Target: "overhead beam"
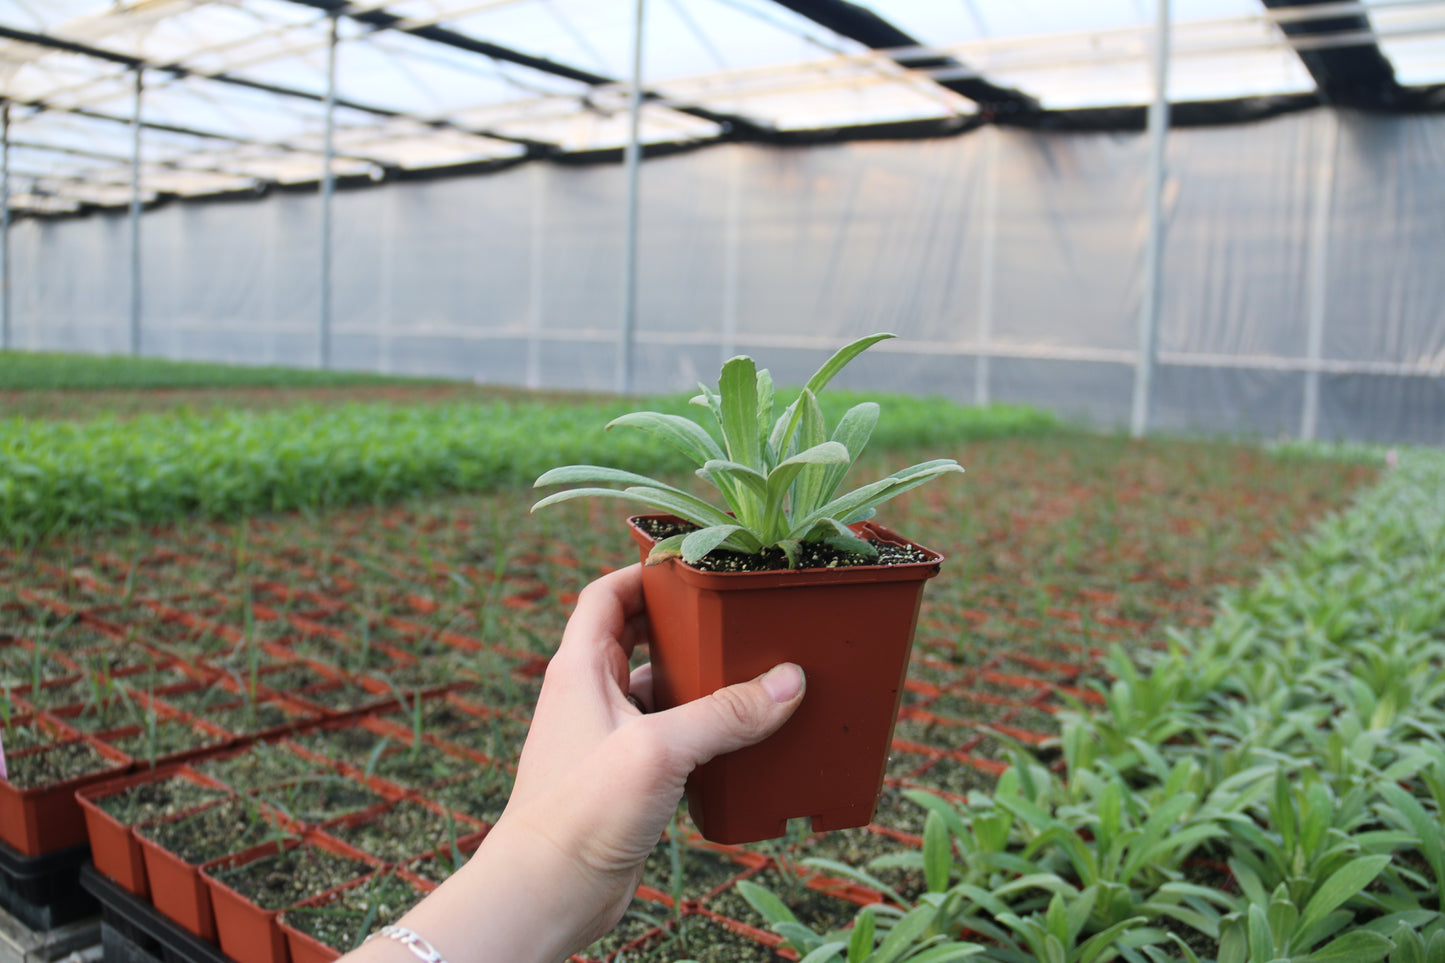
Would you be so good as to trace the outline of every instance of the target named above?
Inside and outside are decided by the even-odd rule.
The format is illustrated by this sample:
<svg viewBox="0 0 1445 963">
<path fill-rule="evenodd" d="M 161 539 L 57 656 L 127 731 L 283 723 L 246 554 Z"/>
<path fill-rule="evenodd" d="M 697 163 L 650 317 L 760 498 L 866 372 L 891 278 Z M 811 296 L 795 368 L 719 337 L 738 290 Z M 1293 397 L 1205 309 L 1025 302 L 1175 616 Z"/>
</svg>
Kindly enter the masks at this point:
<svg viewBox="0 0 1445 963">
<path fill-rule="evenodd" d="M 84 56 L 132 69 L 161 71 L 179 79 L 197 78 L 289 98 L 324 104 L 326 94 L 252 80 L 228 73 L 195 71 L 177 63 L 157 63 L 127 54 L 46 34 L 20 30 L 0 24 L 0 38 Z M 559 145 L 490 131 L 464 128 L 444 120 L 420 118 L 398 110 L 337 98 L 335 106 L 390 119 L 410 119 L 437 129 L 446 129 L 520 145 L 531 153 L 546 155 L 560 150 Z"/>
<path fill-rule="evenodd" d="M 924 72 L 970 73 L 969 69 L 954 57 L 929 52 L 927 46 L 871 10 L 846 0 L 773 0 L 778 4 L 838 34 L 878 51 L 885 51 L 891 60 L 903 68 Z M 1001 86 L 975 75 L 950 79 L 932 78 L 932 82 L 977 103 L 980 111 L 994 119 L 1004 120 L 1011 116 L 1036 113 L 1041 106 L 1035 98 L 1021 91 Z"/>
<path fill-rule="evenodd" d="M 349 18 L 377 30 L 394 30 L 432 42 L 594 87 L 615 86 L 623 83 L 618 79 L 519 51 L 433 24 L 413 24 L 405 18 L 381 9 L 355 8 L 351 0 L 289 0 L 289 2 Z M 740 115 L 719 112 L 698 106 L 667 101 L 667 106 L 672 110 L 716 124 L 726 133 L 737 136 L 762 135 L 771 130 L 770 126 Z M 665 100 L 657 93 L 644 91 L 641 98 L 646 102 L 657 102 Z"/>
<path fill-rule="evenodd" d="M 1338 34 L 1355 35 L 1361 38 L 1358 42 L 1319 49 L 1297 49 L 1296 52 L 1316 83 L 1323 101 L 1342 106 L 1373 108 L 1396 106 L 1403 93 L 1396 79 L 1392 65 L 1378 45 L 1367 12 L 1360 11 L 1336 16 L 1283 19 L 1276 24 L 1289 39 L 1319 39 Z M 1294 11 L 1316 6 L 1337 5 L 1337 0 L 1261 0 L 1266 8 L 1277 11 L 1289 10 Z"/>
</svg>

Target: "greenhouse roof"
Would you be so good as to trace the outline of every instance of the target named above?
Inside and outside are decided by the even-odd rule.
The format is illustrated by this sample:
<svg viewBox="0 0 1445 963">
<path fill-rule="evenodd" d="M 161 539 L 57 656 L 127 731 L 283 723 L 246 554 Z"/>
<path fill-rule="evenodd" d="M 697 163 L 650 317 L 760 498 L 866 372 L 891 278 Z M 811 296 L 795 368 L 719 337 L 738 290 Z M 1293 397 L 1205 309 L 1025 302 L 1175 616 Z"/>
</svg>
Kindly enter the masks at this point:
<svg viewBox="0 0 1445 963">
<path fill-rule="evenodd" d="M 0 0 L 0 93 L 8 104 L 9 203 L 16 212 L 64 212 L 130 202 L 135 150 L 141 199 L 248 192 L 317 181 L 323 172 L 330 98 L 334 175 L 386 179 L 546 158 L 609 157 L 628 141 L 637 2 L 607 0 Z M 656 149 L 732 140 L 784 143 L 830 137 L 944 133 L 987 122 L 1060 127 L 1138 127 L 1151 94 L 1155 3 L 1138 0 L 701 0 L 651 0 L 645 5 L 638 138 Z M 1440 109 L 1445 78 L 1445 0 L 1172 0 L 1168 96 L 1184 119 L 1226 121 L 1285 106 L 1337 103 L 1373 109 Z"/>
</svg>

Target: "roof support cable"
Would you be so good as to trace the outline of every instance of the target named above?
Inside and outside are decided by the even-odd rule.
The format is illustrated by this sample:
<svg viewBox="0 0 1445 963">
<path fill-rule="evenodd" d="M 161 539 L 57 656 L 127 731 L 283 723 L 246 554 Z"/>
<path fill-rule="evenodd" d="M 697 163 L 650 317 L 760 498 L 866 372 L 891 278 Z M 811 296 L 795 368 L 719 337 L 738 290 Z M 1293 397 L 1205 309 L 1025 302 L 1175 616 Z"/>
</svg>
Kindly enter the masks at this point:
<svg viewBox="0 0 1445 963">
<path fill-rule="evenodd" d="M 291 3 L 345 15 L 376 30 L 393 29 L 421 39 L 477 54 L 502 62 L 510 63 L 593 87 L 618 86 L 621 82 L 614 78 L 475 38 L 450 29 L 431 24 L 418 25 L 401 16 L 379 9 L 361 7 L 346 0 L 286 0 Z M 699 106 L 670 102 L 657 93 L 643 92 L 643 101 L 666 103 L 669 109 L 717 124 L 725 133 L 764 136 L 771 130 L 767 125 L 740 115 L 718 112 Z"/>
</svg>

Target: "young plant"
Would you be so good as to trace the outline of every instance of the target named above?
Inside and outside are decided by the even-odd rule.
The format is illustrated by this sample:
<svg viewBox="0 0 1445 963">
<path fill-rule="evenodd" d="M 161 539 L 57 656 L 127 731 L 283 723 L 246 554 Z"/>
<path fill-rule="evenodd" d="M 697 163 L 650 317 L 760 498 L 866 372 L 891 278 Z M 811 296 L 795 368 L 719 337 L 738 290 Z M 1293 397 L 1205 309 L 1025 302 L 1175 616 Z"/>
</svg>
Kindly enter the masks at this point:
<svg viewBox="0 0 1445 963">
<path fill-rule="evenodd" d="M 838 488 L 870 438 L 881 411 L 873 401 L 856 405 L 842 416 L 830 436 L 816 396 L 848 362 L 872 345 L 893 335 L 879 334 L 857 340 L 838 351 L 810 378 L 799 397 L 774 421 L 774 384 L 767 369 L 759 371 L 750 357 L 738 356 L 724 363 L 716 391 L 706 386 L 694 402 L 706 408 L 715 420 L 720 438 L 687 417 L 651 412 L 634 412 L 615 419 L 606 427 L 627 426 L 651 432 L 698 464 L 697 475 L 717 488 L 725 505 L 722 509 L 680 488 L 626 470 L 588 465 L 568 466 L 545 472 L 534 485 L 605 483 L 627 485 L 624 489 L 589 487 L 560 491 L 535 503 L 533 510 L 578 497 L 610 497 L 633 501 L 670 513 L 697 527 L 663 539 L 655 545 L 647 562 L 653 564 L 678 555 L 691 564 L 717 548 L 754 556 L 772 548 L 785 554 L 789 567 L 797 567 L 804 544 L 822 542 L 849 553 L 873 558 L 877 551 L 847 526 L 873 517 L 877 505 L 943 474 L 964 471 L 953 459 L 937 459 L 909 467 L 881 480 L 839 496 Z"/>
</svg>

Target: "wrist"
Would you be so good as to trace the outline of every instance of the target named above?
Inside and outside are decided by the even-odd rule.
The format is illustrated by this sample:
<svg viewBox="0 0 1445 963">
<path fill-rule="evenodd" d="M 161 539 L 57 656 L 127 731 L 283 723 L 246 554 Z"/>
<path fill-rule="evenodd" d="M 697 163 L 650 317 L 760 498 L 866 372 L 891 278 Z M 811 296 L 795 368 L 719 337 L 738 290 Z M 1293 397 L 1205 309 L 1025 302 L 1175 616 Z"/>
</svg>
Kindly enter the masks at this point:
<svg viewBox="0 0 1445 963">
<path fill-rule="evenodd" d="M 508 827 L 505 820 L 497 825 L 466 864 L 398 922 L 424 936 L 447 963 L 557 963 L 591 940 L 593 930 L 608 925 L 589 910 L 592 885 L 582 875 L 576 860 L 548 841 Z"/>
</svg>

